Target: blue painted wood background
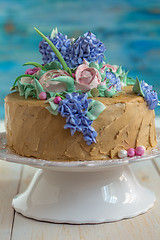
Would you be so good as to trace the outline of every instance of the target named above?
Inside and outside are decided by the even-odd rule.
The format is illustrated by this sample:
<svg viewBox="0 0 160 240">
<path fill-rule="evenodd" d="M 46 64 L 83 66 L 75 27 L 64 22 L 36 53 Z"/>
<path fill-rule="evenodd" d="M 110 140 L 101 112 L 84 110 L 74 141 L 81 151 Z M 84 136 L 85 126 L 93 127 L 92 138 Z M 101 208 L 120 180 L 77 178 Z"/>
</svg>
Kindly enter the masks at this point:
<svg viewBox="0 0 160 240">
<path fill-rule="evenodd" d="M 29 61 L 34 61 L 41 62 L 41 55 L 38 51 L 38 44 L 41 39 L 35 31 L 34 26 L 38 27 L 44 33 L 49 35 L 52 29 L 57 26 L 59 31 L 71 37 L 76 37 L 89 30 L 96 34 L 99 39 L 104 42 L 107 48 L 106 55 L 107 63 L 122 65 L 126 70 L 130 70 L 130 76 L 134 77 L 138 76 L 142 80 L 144 80 L 155 87 L 160 99 L 160 1 L 158 0 L 104 0 L 54 0 L 25 0 L 4 0 L 0 2 L 0 118 L 4 118 L 3 98 L 8 94 L 14 81 L 17 76 L 24 73 L 26 67 L 22 67 L 22 64 Z M 156 109 L 156 115 L 160 114 L 160 107 Z"/>
</svg>

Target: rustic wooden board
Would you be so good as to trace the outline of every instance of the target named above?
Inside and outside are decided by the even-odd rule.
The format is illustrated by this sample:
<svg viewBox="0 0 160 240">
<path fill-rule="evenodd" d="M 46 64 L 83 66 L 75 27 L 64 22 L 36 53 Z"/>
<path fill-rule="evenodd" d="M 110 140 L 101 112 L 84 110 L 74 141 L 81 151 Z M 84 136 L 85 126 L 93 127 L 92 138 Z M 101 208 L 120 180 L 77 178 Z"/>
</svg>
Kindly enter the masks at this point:
<svg viewBox="0 0 160 240">
<path fill-rule="evenodd" d="M 160 176 L 160 158 L 157 158 L 153 160 L 153 164 L 154 164 Z"/>
<path fill-rule="evenodd" d="M 130 219 L 123 220 L 118 222 L 101 224 L 97 225 L 67 225 L 49 223 L 41 222 L 29 219 L 22 216 L 16 213 L 15 218 L 13 229 L 12 240 L 24 240 L 35 239 L 42 240 L 46 239 L 59 240 L 91 240 L 99 240 L 114 239 L 123 240 L 121 239 L 140 240 L 138 239 L 144 240 L 148 239 L 153 240 L 160 239 L 160 190 L 159 186 L 160 182 L 160 178 L 155 167 L 151 161 L 146 162 L 133 164 L 131 167 L 140 183 L 155 192 L 157 199 L 155 206 L 145 214 L 143 214 L 134 218 Z M 20 192 L 24 190 L 27 186 L 35 171 L 35 169 L 29 167 L 25 167 L 20 187 Z"/>
<path fill-rule="evenodd" d="M 14 211 L 12 207 L 12 201 L 13 197 L 17 194 L 19 190 L 19 186 L 21 169 L 21 165 L 18 164 L 8 163 L 4 161 L 0 160 L 0 240 L 5 240 L 10 239 L 11 234 L 12 230 L 12 226 L 14 218 Z"/>
</svg>

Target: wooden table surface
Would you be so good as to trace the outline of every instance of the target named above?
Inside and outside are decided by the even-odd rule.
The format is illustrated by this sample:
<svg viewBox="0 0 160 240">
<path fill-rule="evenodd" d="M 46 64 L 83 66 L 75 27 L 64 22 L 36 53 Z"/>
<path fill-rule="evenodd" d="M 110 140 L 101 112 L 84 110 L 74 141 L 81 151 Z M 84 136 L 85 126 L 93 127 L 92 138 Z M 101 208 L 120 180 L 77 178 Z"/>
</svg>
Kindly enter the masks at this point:
<svg viewBox="0 0 160 240">
<path fill-rule="evenodd" d="M 146 213 L 133 218 L 111 223 L 106 223 L 95 225 L 77 225 L 59 224 L 47 223 L 38 221 L 23 217 L 22 215 L 15 212 L 11 205 L 13 197 L 19 193 L 23 192 L 29 184 L 36 170 L 37 169 L 27 166 L 0 161 L 0 240 L 77 240 L 125 240 L 160 240 L 160 159 L 156 159 L 138 163 L 132 164 L 131 168 L 142 186 L 143 185 L 155 192 L 157 200 L 153 208 Z M 4 127 L 2 122 L 0 122 L 0 131 L 4 131 Z M 158 118 L 155 125 L 160 126 Z"/>
</svg>

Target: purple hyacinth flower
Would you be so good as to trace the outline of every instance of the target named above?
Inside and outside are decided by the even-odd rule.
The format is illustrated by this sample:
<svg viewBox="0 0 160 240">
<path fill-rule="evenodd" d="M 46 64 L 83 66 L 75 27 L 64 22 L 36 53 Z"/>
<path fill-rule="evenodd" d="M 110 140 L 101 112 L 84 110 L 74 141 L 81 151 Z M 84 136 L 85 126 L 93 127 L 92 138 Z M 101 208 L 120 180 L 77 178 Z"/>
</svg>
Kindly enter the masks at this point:
<svg viewBox="0 0 160 240">
<path fill-rule="evenodd" d="M 106 79 L 110 79 L 109 82 L 108 87 L 115 86 L 116 86 L 116 90 L 119 91 L 121 90 L 121 82 L 119 77 L 115 77 L 117 76 L 112 72 L 108 71 L 106 73 Z"/>
<path fill-rule="evenodd" d="M 150 110 L 153 110 L 157 107 L 158 103 L 158 97 L 156 92 L 152 90 L 153 87 L 152 86 L 147 84 L 147 83 L 143 81 L 139 84 L 141 84 L 141 88 L 143 92 L 145 101 L 146 101 L 148 106 Z"/>
<path fill-rule="evenodd" d="M 82 132 L 84 137 L 84 139 L 88 145 L 90 145 L 94 142 L 96 142 L 96 139 L 97 133 L 91 125 L 93 121 L 89 120 L 86 114 L 87 114 L 89 103 L 93 100 L 91 99 L 87 99 L 87 94 L 83 94 L 79 95 L 78 93 L 70 93 L 66 94 L 66 99 L 60 101 L 57 110 L 61 115 L 62 117 L 66 117 L 66 123 L 64 127 L 66 129 L 70 129 L 72 137 L 76 131 Z"/>
</svg>

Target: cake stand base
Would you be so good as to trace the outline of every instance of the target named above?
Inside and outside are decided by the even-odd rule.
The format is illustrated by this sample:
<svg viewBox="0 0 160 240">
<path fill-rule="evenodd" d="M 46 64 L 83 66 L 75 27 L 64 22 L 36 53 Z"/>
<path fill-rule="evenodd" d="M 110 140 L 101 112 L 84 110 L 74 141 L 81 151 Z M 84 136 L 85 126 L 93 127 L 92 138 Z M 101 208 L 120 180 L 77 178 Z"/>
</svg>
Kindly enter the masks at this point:
<svg viewBox="0 0 160 240">
<path fill-rule="evenodd" d="M 138 215 L 144 213 L 154 205 L 155 199 L 154 193 L 143 187 L 138 183 L 129 166 L 119 166 L 117 167 L 108 167 L 104 169 L 94 170 L 94 168 L 90 171 L 65 171 L 64 169 L 56 171 L 44 168 L 43 170 L 38 170 L 28 188 L 25 192 L 15 197 L 12 203 L 15 210 L 25 216 L 31 218 L 39 220 L 60 223 L 82 224 L 89 223 L 97 223 L 117 221 L 126 218 L 130 218 Z"/>
</svg>

